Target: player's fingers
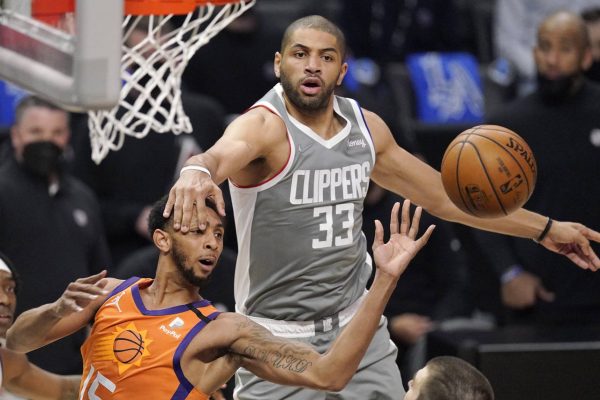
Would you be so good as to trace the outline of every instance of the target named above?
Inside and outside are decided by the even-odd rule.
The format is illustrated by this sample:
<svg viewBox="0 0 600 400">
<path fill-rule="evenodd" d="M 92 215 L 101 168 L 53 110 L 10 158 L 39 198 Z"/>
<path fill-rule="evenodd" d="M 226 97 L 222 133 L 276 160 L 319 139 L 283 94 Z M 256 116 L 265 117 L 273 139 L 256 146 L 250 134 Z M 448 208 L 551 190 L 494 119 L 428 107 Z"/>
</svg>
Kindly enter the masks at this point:
<svg viewBox="0 0 600 400">
<path fill-rule="evenodd" d="M 107 270 L 102 270 L 102 271 L 96 274 L 86 277 L 77 279 L 76 282 L 84 283 L 88 283 L 92 284 L 97 282 L 104 278 L 107 274 Z"/>
<path fill-rule="evenodd" d="M 581 258 L 578 254 L 574 252 L 572 252 L 565 254 L 567 258 L 568 258 L 579 267 L 583 269 L 591 269 L 591 266 L 587 259 Z"/>
<path fill-rule="evenodd" d="M 409 233 L 408 232 L 409 237 L 413 239 L 416 238 L 419 230 L 420 219 L 422 214 L 422 207 L 417 207 L 413 215 Z"/>
<path fill-rule="evenodd" d="M 383 244 L 383 235 L 384 237 L 383 227 L 382 223 L 378 220 L 374 220 L 375 228 L 375 233 L 372 248 L 374 252 L 379 246 Z"/>
<path fill-rule="evenodd" d="M 189 231 L 190 226 L 194 212 L 199 208 L 204 207 L 204 201 L 202 198 L 198 198 L 192 193 L 186 191 L 182 204 L 181 230 L 182 233 L 185 233 Z M 200 224 L 203 222 L 199 220 L 198 223 Z"/>
<path fill-rule="evenodd" d="M 428 241 L 436 227 L 436 225 L 431 224 L 427 229 L 423 235 L 415 242 L 418 250 L 422 249 Z"/>
<path fill-rule="evenodd" d="M 96 296 L 101 295 L 105 293 L 104 289 L 94 284 L 85 284 L 74 282 L 69 285 L 67 289 L 68 292 L 71 297 L 75 297 L 80 293 L 84 296 L 88 295 L 92 295 Z"/>
<path fill-rule="evenodd" d="M 393 233 L 398 233 L 399 225 L 399 219 L 398 221 L 400 205 L 398 202 L 395 202 L 392 208 L 390 220 L 390 235 L 395 234 Z"/>
<path fill-rule="evenodd" d="M 410 227 L 410 200 L 407 199 L 403 201 L 402 208 L 402 213 L 401 220 L 400 233 L 403 234 L 407 234 Z"/>
<path fill-rule="evenodd" d="M 173 208 L 175 204 L 175 197 L 176 199 L 175 193 L 175 189 L 173 188 L 169 191 L 169 195 L 163 211 L 163 217 L 168 219 L 170 215 Z"/>
<path fill-rule="evenodd" d="M 585 235 L 587 239 L 600 243 L 600 232 L 598 232 L 592 229 L 585 227 L 583 234 Z"/>
<path fill-rule="evenodd" d="M 215 183 L 213 192 L 210 197 L 212 201 L 213 201 L 217 208 L 218 213 L 222 216 L 226 216 L 225 207 L 225 202 L 223 196 L 222 191 Z"/>
<path fill-rule="evenodd" d="M 179 188 L 175 189 L 175 188 L 171 190 L 170 195 L 171 198 L 171 194 L 175 194 L 175 198 L 172 212 L 173 214 L 173 229 L 177 231 L 181 228 L 181 223 L 183 212 L 183 205 L 185 196 L 184 195 L 184 190 Z"/>
</svg>

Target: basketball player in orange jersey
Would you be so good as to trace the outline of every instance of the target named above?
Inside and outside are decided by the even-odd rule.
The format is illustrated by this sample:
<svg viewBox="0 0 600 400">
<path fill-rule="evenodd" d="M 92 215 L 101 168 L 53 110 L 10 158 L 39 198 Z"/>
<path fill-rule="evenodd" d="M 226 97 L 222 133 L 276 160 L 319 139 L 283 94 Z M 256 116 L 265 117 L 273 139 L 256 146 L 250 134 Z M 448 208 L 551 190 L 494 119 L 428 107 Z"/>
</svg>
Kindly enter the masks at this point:
<svg viewBox="0 0 600 400">
<path fill-rule="evenodd" d="M 196 229 L 185 234 L 172 228 L 172 218 L 165 219 L 162 214 L 166 203 L 166 197 L 153 206 L 148 222 L 160 254 L 155 279 L 132 278 L 125 281 L 105 277 L 105 272 L 78 280 L 70 285 L 57 301 L 25 312 L 16 320 L 8 335 L 8 346 L 19 351 L 30 351 L 76 331 L 94 319 L 92 332 L 82 347 L 84 367 L 79 399 L 206 399 L 231 377 L 240 365 L 263 378 L 282 384 L 337 391 L 352 377 L 378 326 L 386 303 L 394 289 L 396 282 L 411 260 L 426 243 L 434 229 L 433 225 L 417 240 L 417 234 L 421 211 L 418 207 L 411 221 L 409 200 L 404 202 L 399 223 L 400 204 L 396 203 L 392 210 L 389 242 L 383 243 L 383 226 L 377 221 L 373 248 L 377 271 L 372 287 L 357 311 L 356 316 L 324 355 L 308 345 L 275 336 L 245 316 L 234 313 L 220 313 L 197 293 L 215 267 L 223 247 L 222 241 L 224 228 L 216 209 L 209 208 L 204 230 Z"/>
<path fill-rule="evenodd" d="M 280 50 L 274 56 L 274 73 L 281 80 L 245 113 L 230 124 L 219 141 L 205 152 L 189 159 L 172 191 L 164 213 L 174 215 L 174 228 L 186 232 L 193 215 L 198 215 L 201 227 L 206 219 L 205 198 L 212 198 L 224 216 L 224 201 L 218 185 L 228 178 L 234 213 L 239 253 L 235 281 L 236 310 L 250 316 L 276 334 L 284 327 L 286 336 L 305 339 L 314 345 L 330 343 L 343 329 L 363 295 L 371 269 L 366 240 L 361 233 L 363 204 L 370 178 L 382 187 L 413 201 L 437 217 L 482 229 L 537 240 L 549 250 L 565 255 L 581 268 L 596 270 L 600 267 L 600 260 L 590 246 L 590 240 L 600 242 L 600 233 L 574 222 L 562 222 L 522 209 L 502 218 L 482 219 L 463 213 L 450 201 L 442 185 L 440 173 L 398 146 L 385 122 L 376 114 L 361 108 L 355 100 L 334 95 L 335 88 L 341 84 L 347 71 L 344 35 L 336 25 L 321 16 L 308 16 L 293 22 L 284 33 Z M 376 398 L 380 400 L 399 400 L 403 393 L 394 346 L 390 346 L 386 325 L 382 323 L 353 380 L 341 394 L 330 394 L 279 388 L 240 369 L 236 377 L 236 394 L 240 400 L 280 399 L 307 400 Z M 303 330 L 305 325 L 315 326 L 310 335 Z"/>
<path fill-rule="evenodd" d="M 14 269 L 10 261 L 0 253 L 0 394 L 0 400 L 6 400 L 31 399 L 35 400 L 52 399 L 60 400 L 77 399 L 81 376 L 61 376 L 44 370 L 29 362 L 26 355 L 9 350 L 4 347 L 4 340 L 7 330 L 12 323 L 16 305 L 17 281 Z"/>
</svg>

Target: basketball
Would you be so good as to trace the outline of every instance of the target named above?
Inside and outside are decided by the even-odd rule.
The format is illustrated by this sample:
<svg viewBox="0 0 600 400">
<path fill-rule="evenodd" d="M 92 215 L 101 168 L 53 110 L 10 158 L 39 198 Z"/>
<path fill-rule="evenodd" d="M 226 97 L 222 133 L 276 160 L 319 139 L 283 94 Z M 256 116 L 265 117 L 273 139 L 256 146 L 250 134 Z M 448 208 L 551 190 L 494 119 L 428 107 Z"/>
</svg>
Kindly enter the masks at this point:
<svg viewBox="0 0 600 400">
<path fill-rule="evenodd" d="M 144 347 L 143 346 L 144 342 L 141 334 L 129 329 L 120 333 L 115 339 L 113 343 L 113 353 L 119 362 L 127 364 L 134 362 L 142 355 Z"/>
<path fill-rule="evenodd" d="M 459 134 L 448 146 L 443 157 L 441 167 L 441 178 L 446 192 L 454 204 L 463 211 L 477 217 L 490 218 L 505 216 L 523 206 L 530 197 L 534 189 L 537 176 L 537 167 L 533 152 L 523 138 L 511 130 L 501 126 L 491 125 L 481 125 L 466 130 Z"/>
</svg>

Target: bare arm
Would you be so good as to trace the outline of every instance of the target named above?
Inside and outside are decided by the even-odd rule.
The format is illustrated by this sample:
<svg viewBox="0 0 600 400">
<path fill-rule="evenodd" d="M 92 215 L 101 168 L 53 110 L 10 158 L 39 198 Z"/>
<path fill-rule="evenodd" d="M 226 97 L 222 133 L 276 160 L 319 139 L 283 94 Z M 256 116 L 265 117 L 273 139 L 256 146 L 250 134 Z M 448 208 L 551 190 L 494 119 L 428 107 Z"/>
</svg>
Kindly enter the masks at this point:
<svg viewBox="0 0 600 400">
<path fill-rule="evenodd" d="M 402 209 L 402 223 L 398 224 L 399 204 L 395 205 L 392 212 L 391 233 L 390 241 L 383 243 L 383 228 L 380 222 L 376 220 L 376 232 L 373 247 L 377 269 L 375 279 L 368 294 L 350 323 L 341 333 L 327 352 L 323 356 L 309 345 L 274 336 L 264 328 L 243 316 L 235 315 L 230 318 L 231 330 L 234 339 L 229 347 L 240 365 L 248 369 L 260 377 L 277 383 L 337 391 L 342 389 L 353 376 L 377 329 L 386 304 L 394 289 L 398 280 L 412 259 L 425 244 L 433 231 L 434 226 L 430 226 L 420 239 L 416 239 L 421 208 L 418 208 L 411 223 L 409 212 L 410 202 L 406 200 Z"/>
<path fill-rule="evenodd" d="M 374 139 L 377 156 L 377 162 L 372 174 L 373 180 L 381 186 L 411 200 L 439 218 L 488 231 L 526 238 L 537 238 L 545 227 L 549 218 L 522 208 L 505 217 L 490 219 L 480 218 L 464 213 L 453 204 L 445 192 L 439 172 L 397 145 L 387 125 L 374 113 L 365 111 L 365 116 Z M 540 243 L 548 249 L 564 255 L 581 268 L 596 270 L 600 268 L 600 260 L 594 252 L 589 241 L 600 242 L 600 233 L 593 230 L 579 223 L 555 221 L 546 238 Z"/>
<path fill-rule="evenodd" d="M 44 346 L 73 333 L 87 325 L 108 294 L 120 281 L 112 278 L 105 278 L 106 270 L 98 274 L 83 278 L 69 284 L 62 296 L 54 302 L 27 311 L 21 314 L 7 332 L 7 348 L 21 352 L 28 352 Z"/>
<path fill-rule="evenodd" d="M 6 349 L 2 349 L 0 353 L 2 357 L 3 371 L 3 386 L 14 394 L 34 400 L 66 400 L 77 399 L 80 382 L 80 375 L 63 376 L 51 373 L 40 368 L 30 363 L 26 355 L 10 351 Z"/>
<path fill-rule="evenodd" d="M 206 199 L 210 199 L 216 204 L 221 215 L 225 215 L 225 206 L 221 191 L 217 185 L 231 177 L 239 177 L 243 179 L 252 179 L 248 174 L 244 174 L 243 170 L 256 160 L 266 157 L 280 145 L 282 141 L 286 141 L 285 129 L 280 118 L 262 108 L 258 108 L 249 111 L 236 119 L 228 126 L 223 135 L 212 147 L 205 152 L 192 157 L 186 162 L 186 166 L 192 165 L 202 167 L 209 171 L 210 175 L 205 172 L 197 170 L 184 171 L 170 191 L 164 214 L 167 218 L 173 211 L 174 223 L 174 228 L 186 232 L 192 223 L 192 219 L 196 214 L 201 228 L 206 219 L 206 213 L 204 207 Z M 255 183 L 251 180 L 248 184 Z"/>
</svg>

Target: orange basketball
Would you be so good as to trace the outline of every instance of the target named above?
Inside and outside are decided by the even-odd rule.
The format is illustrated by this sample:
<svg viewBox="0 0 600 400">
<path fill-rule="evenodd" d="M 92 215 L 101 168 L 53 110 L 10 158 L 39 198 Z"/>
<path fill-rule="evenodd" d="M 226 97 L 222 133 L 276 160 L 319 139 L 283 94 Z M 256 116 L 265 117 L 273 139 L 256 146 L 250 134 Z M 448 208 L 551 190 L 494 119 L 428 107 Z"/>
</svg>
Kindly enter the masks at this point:
<svg viewBox="0 0 600 400">
<path fill-rule="evenodd" d="M 124 330 L 115 339 L 113 343 L 113 352 L 118 361 L 126 364 L 134 362 L 142 355 L 144 348 L 144 342 L 141 334 L 132 330 Z"/>
<path fill-rule="evenodd" d="M 444 188 L 452 202 L 463 211 L 478 217 L 491 218 L 507 215 L 523 206 L 533 192 L 537 176 L 537 168 L 535 158 L 528 144 L 516 133 L 502 126 L 490 125 L 481 125 L 466 130 L 458 135 L 449 145 L 444 154 L 441 167 L 441 175 Z"/>
</svg>

